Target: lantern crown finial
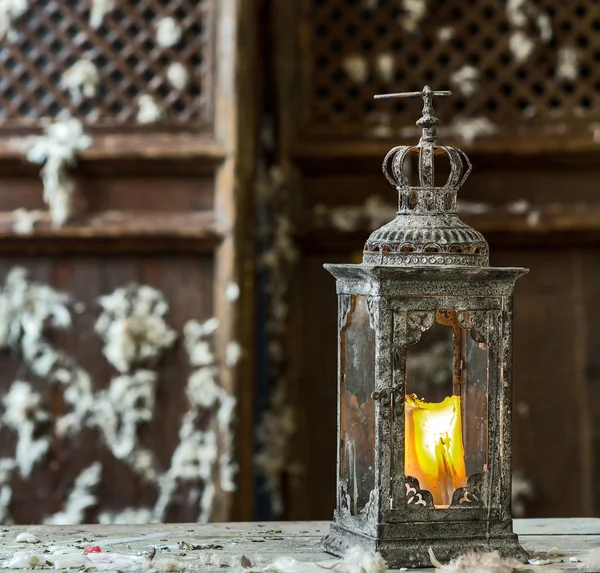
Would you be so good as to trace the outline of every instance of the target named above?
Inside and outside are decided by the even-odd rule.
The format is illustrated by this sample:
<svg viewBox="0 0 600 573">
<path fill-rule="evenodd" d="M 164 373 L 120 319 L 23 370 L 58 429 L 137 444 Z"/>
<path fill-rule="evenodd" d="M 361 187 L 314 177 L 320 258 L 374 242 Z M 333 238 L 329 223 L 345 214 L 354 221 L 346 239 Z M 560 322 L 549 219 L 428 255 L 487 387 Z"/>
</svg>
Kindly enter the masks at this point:
<svg viewBox="0 0 600 573">
<path fill-rule="evenodd" d="M 363 256 L 363 263 L 370 264 L 404 266 L 456 265 L 463 266 L 487 266 L 489 262 L 489 247 L 483 236 L 459 219 L 457 209 L 457 192 L 471 173 L 472 167 L 467 155 L 458 148 L 440 144 L 437 133 L 440 122 L 433 109 L 433 98 L 437 96 L 451 96 L 451 91 L 435 91 L 426 85 L 422 91 L 375 95 L 376 99 L 423 97 L 422 117 L 415 123 L 423 130 L 418 145 L 396 146 L 390 150 L 383 161 L 383 172 L 386 178 L 399 192 L 399 209 L 396 219 L 374 232 L 366 243 Z M 435 157 L 447 156 L 449 166 L 449 174 L 443 183 L 436 185 Z M 418 181 L 412 182 L 409 173 L 408 158 L 414 154 L 418 156 Z"/>
<path fill-rule="evenodd" d="M 374 99 L 387 99 L 398 98 L 417 97 L 421 96 L 424 102 L 422 116 L 416 123 L 423 131 L 420 144 L 425 142 L 438 143 L 436 129 L 440 122 L 438 118 L 434 116 L 433 101 L 433 96 L 451 96 L 451 91 L 433 91 L 429 86 L 425 86 L 421 92 L 405 92 L 389 94 L 379 94 L 374 96 Z"/>
</svg>

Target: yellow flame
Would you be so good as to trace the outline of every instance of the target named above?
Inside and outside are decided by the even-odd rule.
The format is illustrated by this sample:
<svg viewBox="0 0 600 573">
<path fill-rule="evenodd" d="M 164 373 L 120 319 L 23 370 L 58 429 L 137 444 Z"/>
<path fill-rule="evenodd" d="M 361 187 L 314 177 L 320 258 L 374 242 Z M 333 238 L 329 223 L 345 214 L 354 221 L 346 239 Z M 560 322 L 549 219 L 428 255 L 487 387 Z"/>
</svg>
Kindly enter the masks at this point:
<svg viewBox="0 0 600 573">
<path fill-rule="evenodd" d="M 466 486 L 466 472 L 464 458 L 464 449 L 462 435 L 460 396 L 449 396 L 439 403 L 429 403 L 419 399 L 414 395 L 408 395 L 405 404 L 405 475 L 417 478 L 421 489 L 431 492 L 435 505 L 441 507 L 450 505 L 455 489 Z"/>
</svg>

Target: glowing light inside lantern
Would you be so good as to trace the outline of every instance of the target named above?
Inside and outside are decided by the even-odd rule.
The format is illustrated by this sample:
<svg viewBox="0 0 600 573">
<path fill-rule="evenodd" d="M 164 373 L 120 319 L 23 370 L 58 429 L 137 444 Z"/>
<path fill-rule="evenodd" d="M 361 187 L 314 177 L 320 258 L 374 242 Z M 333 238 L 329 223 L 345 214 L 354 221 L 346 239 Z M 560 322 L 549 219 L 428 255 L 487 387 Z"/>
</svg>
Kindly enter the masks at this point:
<svg viewBox="0 0 600 573">
<path fill-rule="evenodd" d="M 408 395 L 405 402 L 405 475 L 417 478 L 421 489 L 431 492 L 436 507 L 442 508 L 450 505 L 455 489 L 466 486 L 466 474 L 462 433 L 460 396 L 449 396 L 439 403 L 429 403 L 419 399 L 414 395 Z"/>
</svg>

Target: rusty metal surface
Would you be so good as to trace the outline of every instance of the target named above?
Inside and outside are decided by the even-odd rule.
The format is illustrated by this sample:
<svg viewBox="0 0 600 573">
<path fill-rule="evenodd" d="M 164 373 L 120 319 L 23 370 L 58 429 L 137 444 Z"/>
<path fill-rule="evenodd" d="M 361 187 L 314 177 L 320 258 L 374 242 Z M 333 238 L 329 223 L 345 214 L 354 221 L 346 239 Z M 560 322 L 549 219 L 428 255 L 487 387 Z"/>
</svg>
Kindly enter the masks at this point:
<svg viewBox="0 0 600 573">
<path fill-rule="evenodd" d="M 489 261 L 489 246 L 482 235 L 461 221 L 458 216 L 457 192 L 469 176 L 472 167 L 465 153 L 457 148 L 440 144 L 436 131 L 440 121 L 434 115 L 433 96 L 448 96 L 451 92 L 434 92 L 426 85 L 422 92 L 376 96 L 389 98 L 400 97 L 422 96 L 424 104 L 422 117 L 416 123 L 422 130 L 422 135 L 417 146 L 395 146 L 386 156 L 383 162 L 383 171 L 386 178 L 399 192 L 398 214 L 394 220 L 373 232 L 365 244 L 363 258 L 364 264 L 417 266 L 434 265 L 485 266 Z M 443 185 L 436 187 L 436 156 L 446 155 L 450 166 L 450 174 Z M 406 169 L 407 159 L 414 154 L 418 157 L 418 182 L 411 182 Z"/>
</svg>

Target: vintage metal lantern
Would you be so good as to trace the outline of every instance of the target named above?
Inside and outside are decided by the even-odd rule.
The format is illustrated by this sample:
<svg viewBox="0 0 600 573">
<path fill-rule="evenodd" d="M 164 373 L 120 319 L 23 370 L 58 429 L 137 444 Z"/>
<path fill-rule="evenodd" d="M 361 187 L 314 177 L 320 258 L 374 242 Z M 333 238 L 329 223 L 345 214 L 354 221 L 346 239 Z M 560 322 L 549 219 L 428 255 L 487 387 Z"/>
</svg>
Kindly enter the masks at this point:
<svg viewBox="0 0 600 573">
<path fill-rule="evenodd" d="M 438 560 L 446 561 L 470 550 L 497 550 L 503 555 L 523 559 L 527 557 L 511 527 L 511 387 L 512 299 L 515 282 L 527 269 L 489 267 L 489 246 L 481 234 L 458 219 L 456 193 L 471 172 L 470 162 L 462 150 L 440 144 L 436 135 L 437 120 L 432 107 L 433 96 L 451 94 L 425 88 L 420 92 L 379 97 L 423 96 L 423 115 L 417 122 L 423 133 L 418 145 L 394 147 L 383 160 L 384 175 L 400 194 L 397 218 L 371 234 L 364 248 L 362 264 L 329 264 L 324 267 L 336 277 L 339 302 L 339 383 L 337 475 L 337 506 L 329 534 L 323 540 L 324 549 L 339 556 L 354 545 L 381 552 L 391 567 L 431 566 L 430 549 Z M 440 187 L 435 184 L 434 158 L 446 155 L 450 175 Z M 403 166 L 412 153 L 418 155 L 418 184 L 412 186 Z"/>
</svg>

